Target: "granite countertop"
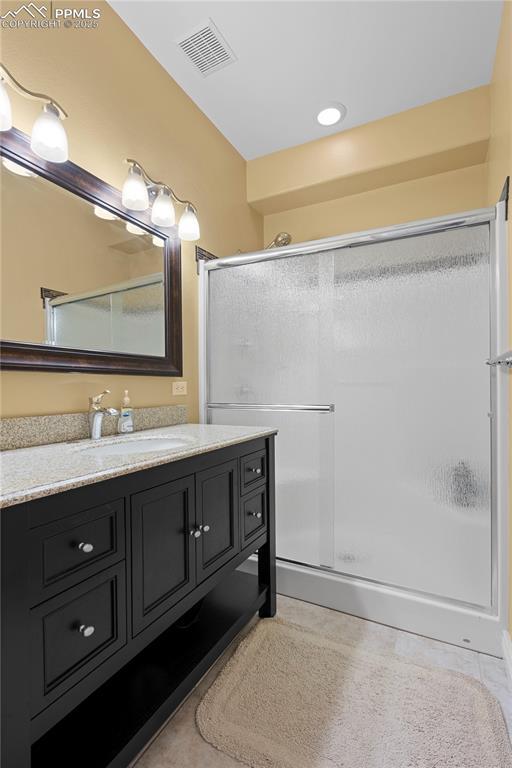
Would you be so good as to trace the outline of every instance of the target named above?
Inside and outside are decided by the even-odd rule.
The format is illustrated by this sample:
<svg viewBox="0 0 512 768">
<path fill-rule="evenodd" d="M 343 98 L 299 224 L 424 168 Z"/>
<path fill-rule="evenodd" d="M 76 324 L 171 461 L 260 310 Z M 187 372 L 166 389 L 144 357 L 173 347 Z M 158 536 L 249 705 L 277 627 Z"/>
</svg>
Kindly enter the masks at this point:
<svg viewBox="0 0 512 768">
<path fill-rule="evenodd" d="M 0 508 L 6 507 L 122 475 L 175 461 L 276 433 L 276 429 L 265 427 L 251 427 L 196 424 L 182 424 L 177 426 L 146 430 L 116 437 L 103 437 L 100 441 L 84 440 L 4 451 L 0 453 Z M 132 440 L 146 440 L 154 438 L 181 439 L 187 442 L 185 446 L 163 450 L 130 452 L 122 455 L 97 455 L 94 448 Z"/>
</svg>

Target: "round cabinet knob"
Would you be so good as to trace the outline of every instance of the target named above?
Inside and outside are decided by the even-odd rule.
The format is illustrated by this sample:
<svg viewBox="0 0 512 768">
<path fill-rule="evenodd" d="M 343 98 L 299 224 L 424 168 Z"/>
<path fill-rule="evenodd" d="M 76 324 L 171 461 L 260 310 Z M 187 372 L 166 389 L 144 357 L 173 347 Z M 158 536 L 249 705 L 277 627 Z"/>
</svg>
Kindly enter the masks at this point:
<svg viewBox="0 0 512 768">
<path fill-rule="evenodd" d="M 206 525 L 203 526 L 202 529 L 204 533 L 208 533 L 210 530 L 210 526 L 206 524 Z"/>
<path fill-rule="evenodd" d="M 83 636 L 87 638 L 93 635 L 95 631 L 95 627 L 91 625 L 88 626 L 83 624 L 79 626 L 79 631 L 82 635 Z"/>
<path fill-rule="evenodd" d="M 257 475 L 261 475 L 262 470 L 260 469 L 262 468 L 251 468 L 251 471 Z"/>
<path fill-rule="evenodd" d="M 249 513 L 250 515 L 255 517 L 259 519 L 261 519 L 262 518 L 262 514 L 259 510 L 258 512 L 250 511 Z"/>
<path fill-rule="evenodd" d="M 201 535 L 201 530 L 196 528 L 197 529 L 193 529 L 190 531 L 190 535 L 195 537 L 196 539 L 200 537 Z"/>
<path fill-rule="evenodd" d="M 82 551 L 83 552 L 88 554 L 92 552 L 94 548 L 93 544 L 85 542 L 80 542 L 78 545 L 78 549 Z"/>
</svg>

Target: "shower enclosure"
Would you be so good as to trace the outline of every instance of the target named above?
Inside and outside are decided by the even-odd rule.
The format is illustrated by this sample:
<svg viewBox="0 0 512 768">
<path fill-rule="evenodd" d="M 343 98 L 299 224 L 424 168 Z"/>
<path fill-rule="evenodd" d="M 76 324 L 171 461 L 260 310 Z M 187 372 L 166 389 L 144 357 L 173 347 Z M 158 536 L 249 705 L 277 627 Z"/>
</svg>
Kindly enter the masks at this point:
<svg viewBox="0 0 512 768">
<path fill-rule="evenodd" d="M 499 516 L 497 407 L 504 400 L 502 374 L 485 362 L 505 347 L 506 317 L 500 309 L 502 282 L 495 209 L 293 246 L 271 254 L 265 252 L 207 263 L 202 272 L 203 332 L 203 419 L 215 424 L 271 425 L 280 429 L 276 444 L 276 549 L 279 560 L 278 589 L 283 593 L 452 642 L 497 654 L 505 594 L 500 580 L 502 521 Z"/>
</svg>

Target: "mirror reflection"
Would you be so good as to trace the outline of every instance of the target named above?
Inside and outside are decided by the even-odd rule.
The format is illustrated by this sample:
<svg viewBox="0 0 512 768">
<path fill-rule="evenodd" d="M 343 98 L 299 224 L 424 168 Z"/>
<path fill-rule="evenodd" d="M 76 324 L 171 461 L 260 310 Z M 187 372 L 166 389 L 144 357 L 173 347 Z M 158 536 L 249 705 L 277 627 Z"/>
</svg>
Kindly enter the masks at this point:
<svg viewBox="0 0 512 768">
<path fill-rule="evenodd" d="M 1 233 L 1 285 L 0 334 L 4 340 L 103 352 L 165 356 L 165 323 L 164 240 L 125 221 L 3 157 L 0 174 L 3 214 Z"/>
</svg>

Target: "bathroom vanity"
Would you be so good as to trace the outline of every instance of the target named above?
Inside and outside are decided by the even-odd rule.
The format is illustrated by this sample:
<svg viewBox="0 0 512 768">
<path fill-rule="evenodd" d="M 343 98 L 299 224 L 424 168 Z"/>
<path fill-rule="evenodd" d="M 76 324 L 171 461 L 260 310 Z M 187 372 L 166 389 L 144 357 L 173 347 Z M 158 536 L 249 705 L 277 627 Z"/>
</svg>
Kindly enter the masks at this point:
<svg viewBox="0 0 512 768">
<path fill-rule="evenodd" d="M 120 438 L 52 445 L 4 452 L 2 466 L 1 553 L 2 768 L 126 768 L 254 614 L 271 617 L 275 612 L 274 429 L 182 425 Z M 258 549 L 258 576 L 238 571 L 237 567 Z M 168 440 L 162 451 L 155 447 L 155 440 Z"/>
</svg>

